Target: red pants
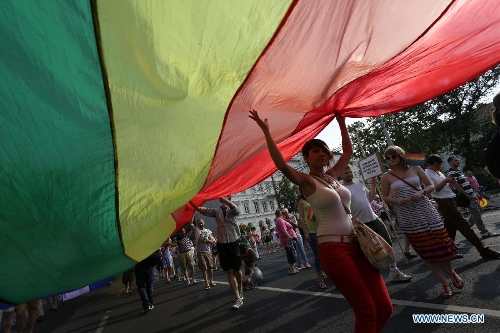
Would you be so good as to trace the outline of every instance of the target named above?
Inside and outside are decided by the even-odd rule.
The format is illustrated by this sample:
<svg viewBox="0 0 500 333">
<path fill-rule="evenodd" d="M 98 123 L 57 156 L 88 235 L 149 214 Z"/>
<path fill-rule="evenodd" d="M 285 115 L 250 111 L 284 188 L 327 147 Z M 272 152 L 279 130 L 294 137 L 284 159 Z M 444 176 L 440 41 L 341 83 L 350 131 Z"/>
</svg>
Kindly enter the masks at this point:
<svg viewBox="0 0 500 333">
<path fill-rule="evenodd" d="M 382 276 L 378 270 L 371 265 L 362 252 L 358 244 L 353 244 L 333 242 L 318 243 L 319 251 L 319 257 L 321 266 L 326 274 L 334 283 L 337 289 L 339 289 L 354 311 L 355 319 L 354 333 L 370 333 L 381 332 L 391 317 L 393 309 L 389 295 Z"/>
</svg>

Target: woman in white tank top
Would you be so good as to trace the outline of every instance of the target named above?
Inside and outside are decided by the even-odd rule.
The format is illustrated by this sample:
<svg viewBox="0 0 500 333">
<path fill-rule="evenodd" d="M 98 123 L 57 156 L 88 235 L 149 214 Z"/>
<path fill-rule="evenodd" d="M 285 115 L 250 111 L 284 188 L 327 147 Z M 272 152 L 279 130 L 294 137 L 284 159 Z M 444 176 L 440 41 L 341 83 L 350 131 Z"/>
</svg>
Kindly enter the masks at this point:
<svg viewBox="0 0 500 333">
<path fill-rule="evenodd" d="M 349 163 L 352 155 L 352 144 L 347 129 L 344 117 L 336 116 L 341 131 L 343 154 L 333 167 L 328 166 L 334 155 L 323 141 L 316 139 L 311 140 L 305 143 L 302 149 L 302 153 L 310 171 L 309 174 L 297 171 L 287 164 L 272 137 L 270 133 L 267 119 L 262 120 L 259 116 L 257 111 L 250 111 L 249 117 L 255 121 L 263 131 L 271 157 L 279 170 L 292 182 L 297 185 L 313 209 L 318 225 L 317 234 L 320 264 L 324 271 L 342 293 L 353 309 L 355 316 L 355 323 L 354 332 L 364 333 L 381 332 L 392 314 L 392 304 L 382 276 L 378 270 L 371 265 L 362 252 L 354 234 L 351 219 L 344 207 L 350 207 L 350 191 L 338 183 L 336 179 L 341 175 Z"/>
</svg>

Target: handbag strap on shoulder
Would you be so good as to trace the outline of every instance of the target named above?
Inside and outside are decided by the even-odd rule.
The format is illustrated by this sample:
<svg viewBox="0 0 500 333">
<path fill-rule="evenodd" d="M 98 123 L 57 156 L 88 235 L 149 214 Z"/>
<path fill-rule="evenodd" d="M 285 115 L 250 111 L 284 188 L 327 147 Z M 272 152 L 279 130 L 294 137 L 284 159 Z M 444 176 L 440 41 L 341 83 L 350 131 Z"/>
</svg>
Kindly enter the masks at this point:
<svg viewBox="0 0 500 333">
<path fill-rule="evenodd" d="M 399 179 L 414 189 L 418 191 L 422 189 L 420 189 L 416 188 L 415 186 L 408 182 L 404 179 L 389 171 L 388 173 Z"/>
<path fill-rule="evenodd" d="M 328 187 L 335 190 L 335 188 L 329 183 L 325 180 L 315 175 L 311 174 L 309 175 L 311 176 Z M 350 210 L 345 204 L 342 199 L 340 200 L 345 210 L 348 215 L 351 215 L 351 211 Z"/>
</svg>

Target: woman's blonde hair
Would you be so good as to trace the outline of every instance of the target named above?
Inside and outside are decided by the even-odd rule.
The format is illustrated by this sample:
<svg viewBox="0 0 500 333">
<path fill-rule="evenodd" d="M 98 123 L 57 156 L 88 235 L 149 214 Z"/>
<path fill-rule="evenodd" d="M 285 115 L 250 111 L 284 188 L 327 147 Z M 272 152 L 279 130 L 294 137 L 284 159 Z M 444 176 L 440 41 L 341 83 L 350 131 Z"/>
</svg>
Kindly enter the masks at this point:
<svg viewBox="0 0 500 333">
<path fill-rule="evenodd" d="M 399 156 L 399 164 L 405 169 L 408 167 L 406 158 L 405 157 L 405 152 L 401 147 L 397 146 L 390 146 L 385 150 L 384 155 L 384 159 L 387 155 L 396 154 Z"/>
</svg>

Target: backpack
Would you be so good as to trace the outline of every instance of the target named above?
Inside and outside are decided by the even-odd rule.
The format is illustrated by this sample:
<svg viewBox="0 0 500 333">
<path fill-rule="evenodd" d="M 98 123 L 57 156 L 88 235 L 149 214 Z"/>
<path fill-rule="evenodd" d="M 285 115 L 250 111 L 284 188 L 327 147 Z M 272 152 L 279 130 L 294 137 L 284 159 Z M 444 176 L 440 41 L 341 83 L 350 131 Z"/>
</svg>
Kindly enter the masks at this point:
<svg viewBox="0 0 500 333">
<path fill-rule="evenodd" d="M 489 172 L 496 178 L 500 178 L 500 126 L 493 135 L 486 148 L 486 164 Z"/>
</svg>

